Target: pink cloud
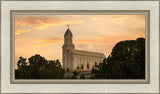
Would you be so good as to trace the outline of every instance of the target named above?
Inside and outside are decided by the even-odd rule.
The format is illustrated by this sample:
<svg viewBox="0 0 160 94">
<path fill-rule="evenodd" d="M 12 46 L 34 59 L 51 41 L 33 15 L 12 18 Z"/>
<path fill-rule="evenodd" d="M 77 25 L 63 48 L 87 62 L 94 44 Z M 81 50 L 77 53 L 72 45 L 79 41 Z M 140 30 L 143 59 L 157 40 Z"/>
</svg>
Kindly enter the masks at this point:
<svg viewBox="0 0 160 94">
<path fill-rule="evenodd" d="M 34 17 L 19 18 L 16 19 L 15 23 L 15 27 L 16 29 L 28 27 L 35 29 L 44 29 L 49 27 L 50 26 L 66 25 L 67 24 L 80 24 L 84 22 L 83 20 L 78 20 L 74 21 L 76 20 L 66 19 L 61 19 L 57 17 L 53 17 L 41 16 L 36 16 Z M 21 33 L 23 33 L 22 31 Z"/>
</svg>

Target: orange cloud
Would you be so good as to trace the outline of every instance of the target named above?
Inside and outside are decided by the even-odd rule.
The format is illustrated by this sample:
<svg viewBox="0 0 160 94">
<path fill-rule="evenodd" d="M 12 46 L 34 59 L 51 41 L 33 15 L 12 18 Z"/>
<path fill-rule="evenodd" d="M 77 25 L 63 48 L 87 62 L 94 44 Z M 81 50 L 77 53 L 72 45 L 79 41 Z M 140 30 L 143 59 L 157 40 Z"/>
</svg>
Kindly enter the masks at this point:
<svg viewBox="0 0 160 94">
<path fill-rule="evenodd" d="M 95 17 L 91 18 L 94 20 L 97 20 L 97 18 Z"/>
<path fill-rule="evenodd" d="M 50 26 L 64 25 L 67 24 L 79 24 L 85 22 L 82 20 L 78 20 L 74 21 L 76 20 L 66 19 L 61 19 L 57 17 L 53 17 L 41 16 L 34 16 L 32 17 L 28 17 L 19 19 L 17 18 L 15 22 L 15 26 L 18 27 L 28 27 L 26 26 L 31 27 L 32 27 L 36 29 L 44 29 Z"/>
<path fill-rule="evenodd" d="M 86 44 L 104 44 L 104 42 L 97 40 L 73 40 L 75 44 L 76 43 L 79 44 L 77 43 Z"/>
<path fill-rule="evenodd" d="M 29 32 L 31 30 L 27 30 L 15 29 L 15 35 L 18 35 L 25 32 Z"/>
<path fill-rule="evenodd" d="M 35 29 L 43 29 L 48 27 L 51 26 L 63 25 L 68 24 L 79 24 L 84 22 L 82 21 L 62 21 L 58 23 L 43 23 L 43 25 L 35 27 L 37 28 Z"/>
<path fill-rule="evenodd" d="M 48 46 L 62 42 L 63 42 L 63 39 L 60 37 L 50 37 L 50 38 L 38 40 L 36 40 L 36 42 L 40 42 L 35 45 L 37 46 Z"/>
<path fill-rule="evenodd" d="M 116 21 L 125 20 L 129 18 L 127 17 L 116 17 L 118 18 L 113 18 L 112 21 Z"/>
<path fill-rule="evenodd" d="M 60 37 L 52 37 L 44 39 L 36 40 L 36 42 L 40 42 L 35 45 L 37 46 L 48 46 L 56 44 L 61 43 L 65 40 L 64 39 Z M 104 44 L 104 42 L 92 40 L 73 40 L 73 41 L 76 45 L 77 43 L 80 44 L 78 43 L 85 44 Z"/>
<path fill-rule="evenodd" d="M 28 24 L 26 23 L 25 23 L 23 19 L 19 19 L 21 20 L 16 20 L 15 22 L 15 26 L 19 25 L 20 26 L 26 26 Z"/>
<path fill-rule="evenodd" d="M 104 44 L 102 45 L 109 44 L 115 42 L 119 40 L 119 38 L 111 38 L 113 39 L 109 38 L 106 38 L 102 37 L 97 39 L 96 37 L 93 37 L 94 40 L 84 40 L 86 39 L 82 40 L 84 39 L 73 40 L 73 43 L 76 44 L 88 44 L 86 45 L 91 44 Z M 63 43 L 64 39 L 60 37 L 51 37 L 49 38 L 38 40 L 35 41 L 39 43 L 36 44 L 36 46 L 48 46 L 60 43 Z M 90 47 L 89 45 L 89 49 L 92 49 L 91 45 Z"/>
</svg>

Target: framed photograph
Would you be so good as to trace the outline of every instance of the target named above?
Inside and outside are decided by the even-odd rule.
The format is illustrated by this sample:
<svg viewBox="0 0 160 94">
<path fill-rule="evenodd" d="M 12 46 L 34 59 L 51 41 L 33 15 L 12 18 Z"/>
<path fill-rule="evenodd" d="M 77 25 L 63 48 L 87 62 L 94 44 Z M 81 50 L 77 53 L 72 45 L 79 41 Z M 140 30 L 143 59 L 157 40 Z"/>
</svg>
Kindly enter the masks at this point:
<svg viewBox="0 0 160 94">
<path fill-rule="evenodd" d="M 48 94 L 53 93 L 94 93 L 117 94 L 121 93 L 123 94 L 127 93 L 144 94 L 150 93 L 151 94 L 160 94 L 159 83 L 160 85 L 159 67 L 160 69 L 159 60 L 159 8 L 159 0 L 139 0 L 135 1 L 123 0 L 102 0 L 98 1 L 92 0 L 83 1 L 79 0 L 23 0 L 12 0 L 14 1 L 6 0 L 1 1 L 1 18 L 0 22 L 1 26 L 1 41 L 0 86 L 0 94 L 12 93 L 10 94 L 25 93 L 29 94 L 36 93 L 44 93 Z"/>
</svg>

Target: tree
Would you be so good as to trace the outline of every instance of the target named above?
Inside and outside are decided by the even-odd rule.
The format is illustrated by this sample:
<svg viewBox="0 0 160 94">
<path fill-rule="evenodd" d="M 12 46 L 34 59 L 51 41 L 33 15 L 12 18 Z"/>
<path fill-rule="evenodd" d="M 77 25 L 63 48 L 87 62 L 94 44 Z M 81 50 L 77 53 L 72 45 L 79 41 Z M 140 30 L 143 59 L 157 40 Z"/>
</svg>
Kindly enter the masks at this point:
<svg viewBox="0 0 160 94">
<path fill-rule="evenodd" d="M 56 61 L 49 61 L 49 62 L 46 68 L 47 70 L 46 69 L 46 74 L 45 78 L 48 79 L 60 79 L 64 77 L 65 70 L 63 69 L 62 68 L 59 61 L 58 62 Z"/>
<path fill-rule="evenodd" d="M 126 74 L 126 77 L 123 76 L 123 78 L 138 79 L 144 79 L 145 77 L 145 39 L 143 38 L 138 38 L 135 40 L 130 40 L 122 41 L 116 44 L 114 48 L 112 49 L 111 56 L 107 58 L 107 62 L 111 63 L 116 62 L 119 64 L 116 66 L 119 66 L 123 68 L 124 68 L 124 69 L 120 71 L 124 73 L 122 74 Z"/>
<path fill-rule="evenodd" d="M 77 74 L 76 69 L 73 73 L 73 77 L 72 75 L 71 79 L 77 79 L 78 72 Z"/>
<path fill-rule="evenodd" d="M 20 56 L 18 61 L 17 64 L 18 67 L 16 71 L 15 69 L 15 77 L 16 79 L 20 79 L 29 78 L 30 77 L 30 73 L 28 63 L 26 63 L 26 58 L 24 58 L 21 56 Z"/>
<path fill-rule="evenodd" d="M 78 76 L 74 75 L 70 78 L 73 79 L 77 79 L 77 77 Z"/>
<path fill-rule="evenodd" d="M 43 57 L 37 54 L 33 56 L 32 56 L 28 59 L 29 61 L 29 65 L 31 73 L 31 79 L 43 79 L 45 74 L 46 68 L 48 61 Z"/>
<path fill-rule="evenodd" d="M 73 73 L 73 75 L 77 76 L 78 75 L 76 71 L 76 69 Z"/>
<path fill-rule="evenodd" d="M 31 57 L 28 59 L 31 66 L 33 65 L 42 66 L 46 66 L 48 62 L 47 61 L 45 58 L 37 54 L 36 55 Z"/>
<path fill-rule="evenodd" d="M 105 59 L 102 61 L 104 62 L 99 64 L 99 69 L 97 70 L 92 70 L 92 73 L 96 75 L 94 75 L 95 77 L 93 78 L 106 79 L 144 79 L 145 77 L 145 39 L 143 38 L 139 38 L 135 40 L 131 40 L 121 41 L 116 44 L 112 50 L 111 54 Z"/>
<path fill-rule="evenodd" d="M 25 59 L 21 57 L 20 58 L 18 61 L 17 65 L 18 67 L 19 68 L 15 70 L 15 78 L 18 79 L 60 79 L 64 77 L 65 70 L 62 67 L 59 61 L 60 60 L 53 61 L 51 60 L 49 61 L 43 57 L 37 54 L 33 56 L 32 56 L 28 59 L 29 61 L 30 62 L 26 63 L 26 59 Z"/>
<path fill-rule="evenodd" d="M 17 63 L 18 68 L 24 67 L 27 66 L 26 59 L 27 58 L 23 58 L 22 56 L 20 57 L 19 58 L 19 59 Z"/>
<path fill-rule="evenodd" d="M 85 75 L 83 73 L 80 77 L 80 79 L 85 79 Z"/>
</svg>

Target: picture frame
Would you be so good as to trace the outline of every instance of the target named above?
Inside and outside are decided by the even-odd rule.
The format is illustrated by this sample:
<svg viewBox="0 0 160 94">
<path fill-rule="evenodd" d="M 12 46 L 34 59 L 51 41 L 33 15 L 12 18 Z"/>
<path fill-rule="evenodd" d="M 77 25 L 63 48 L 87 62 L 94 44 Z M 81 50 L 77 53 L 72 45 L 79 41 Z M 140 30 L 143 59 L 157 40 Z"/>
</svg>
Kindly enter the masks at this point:
<svg viewBox="0 0 160 94">
<path fill-rule="evenodd" d="M 12 1 L 2 0 L 1 3 L 1 62 L 0 66 L 1 70 L 1 82 L 0 86 L 1 90 L 0 93 L 58 93 L 108 93 L 106 94 L 115 93 L 147 93 L 158 94 L 160 93 L 159 86 L 160 77 L 159 76 L 159 19 L 159 4 L 159 0 L 149 1 L 150 0 L 144 1 L 111 1 L 107 0 L 97 1 L 92 0 L 86 1 L 57 1 L 51 0 L 45 1 L 41 0 L 29 1 Z M 146 76 L 145 80 L 133 79 L 135 80 L 15 80 L 14 75 L 14 18 L 15 14 L 62 14 L 60 15 L 69 14 L 86 14 L 84 15 L 93 14 L 125 14 L 123 15 L 132 14 L 145 14 L 146 16 L 146 72 Z"/>
</svg>

